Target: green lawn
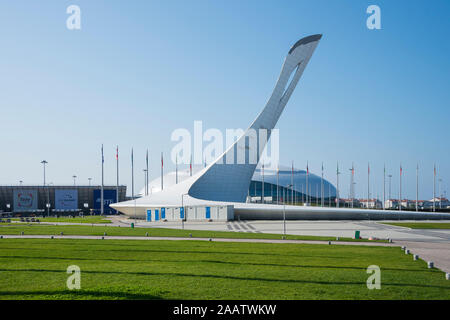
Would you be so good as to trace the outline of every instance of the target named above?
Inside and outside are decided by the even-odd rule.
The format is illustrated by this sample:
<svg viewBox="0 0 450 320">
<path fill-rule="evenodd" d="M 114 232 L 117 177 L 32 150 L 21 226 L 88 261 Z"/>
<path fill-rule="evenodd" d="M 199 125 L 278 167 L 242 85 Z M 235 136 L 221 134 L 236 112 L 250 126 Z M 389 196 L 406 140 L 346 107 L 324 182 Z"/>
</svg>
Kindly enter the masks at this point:
<svg viewBox="0 0 450 320">
<path fill-rule="evenodd" d="M 80 216 L 72 218 L 66 217 L 58 217 L 60 218 L 51 217 L 37 218 L 42 222 L 58 222 L 83 223 L 92 223 L 96 224 L 105 223 L 111 223 L 111 221 L 106 219 L 104 216 L 89 216 L 79 217 Z M 14 218 L 10 220 L 16 221 L 20 221 L 20 218 Z"/>
<path fill-rule="evenodd" d="M 415 229 L 450 229 L 450 223 L 422 223 L 414 222 L 412 223 L 382 223 L 384 224 L 397 226 L 410 228 Z"/>
<path fill-rule="evenodd" d="M 399 248 L 354 246 L 215 242 L 191 241 L 155 241 L 36 239 L 0 239 L 0 299 L 448 299 L 450 299 L 450 281 L 445 280 L 444 273 L 436 269 L 427 269 L 425 261 L 413 261 L 412 256 L 404 254 Z M 69 291 L 65 286 L 69 275 L 65 272 L 70 264 L 81 267 L 81 290 Z M 368 290 L 366 286 L 368 275 L 365 271 L 369 265 L 378 265 L 381 269 L 381 290 Z"/>
<path fill-rule="evenodd" d="M 9 224 L 0 225 L 0 234 L 7 235 L 19 235 L 22 231 L 28 235 L 59 235 L 62 231 L 64 235 L 93 235 L 102 236 L 105 232 L 110 236 L 145 236 L 147 232 L 149 236 L 160 237 L 189 237 L 191 234 L 193 238 L 233 238 L 256 239 L 281 239 L 282 235 L 278 234 L 254 233 L 240 232 L 220 231 L 188 230 L 161 228 L 136 228 L 126 227 L 104 226 L 65 225 L 53 225 L 21 224 L 13 223 Z M 286 239 L 291 240 L 313 240 L 336 241 L 336 237 L 286 235 Z M 339 241 L 369 241 L 367 240 L 357 240 L 349 238 L 340 238 Z M 378 240 L 376 241 L 386 242 L 386 240 Z"/>
</svg>

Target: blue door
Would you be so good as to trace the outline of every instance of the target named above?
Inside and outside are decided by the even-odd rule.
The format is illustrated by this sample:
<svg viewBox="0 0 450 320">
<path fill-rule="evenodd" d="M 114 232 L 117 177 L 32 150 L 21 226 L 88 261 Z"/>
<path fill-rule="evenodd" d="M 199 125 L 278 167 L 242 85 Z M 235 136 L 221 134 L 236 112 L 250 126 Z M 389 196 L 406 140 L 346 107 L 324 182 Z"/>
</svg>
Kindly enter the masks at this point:
<svg viewBox="0 0 450 320">
<path fill-rule="evenodd" d="M 165 208 L 161 208 L 161 219 L 165 219 Z"/>
<path fill-rule="evenodd" d="M 147 219 L 145 220 L 150 221 L 151 221 L 151 210 L 147 210 Z"/>
<path fill-rule="evenodd" d="M 210 219 L 211 217 L 210 211 L 210 207 L 206 207 L 206 219 Z"/>
<path fill-rule="evenodd" d="M 154 212 L 155 210 L 155 221 L 158 221 L 159 219 L 159 210 L 155 209 Z"/>
<path fill-rule="evenodd" d="M 184 208 L 182 208 L 184 207 L 180 208 L 180 219 L 184 219 Z"/>
</svg>

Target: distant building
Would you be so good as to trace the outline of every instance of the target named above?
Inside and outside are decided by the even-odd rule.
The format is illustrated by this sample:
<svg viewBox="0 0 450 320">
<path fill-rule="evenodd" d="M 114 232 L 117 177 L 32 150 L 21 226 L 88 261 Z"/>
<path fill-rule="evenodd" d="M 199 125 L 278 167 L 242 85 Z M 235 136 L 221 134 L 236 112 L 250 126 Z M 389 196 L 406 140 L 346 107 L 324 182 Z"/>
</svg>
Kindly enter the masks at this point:
<svg viewBox="0 0 450 320">
<path fill-rule="evenodd" d="M 367 208 L 372 209 L 382 208 L 382 202 L 378 199 L 359 199 L 360 206 L 363 208 Z"/>
</svg>

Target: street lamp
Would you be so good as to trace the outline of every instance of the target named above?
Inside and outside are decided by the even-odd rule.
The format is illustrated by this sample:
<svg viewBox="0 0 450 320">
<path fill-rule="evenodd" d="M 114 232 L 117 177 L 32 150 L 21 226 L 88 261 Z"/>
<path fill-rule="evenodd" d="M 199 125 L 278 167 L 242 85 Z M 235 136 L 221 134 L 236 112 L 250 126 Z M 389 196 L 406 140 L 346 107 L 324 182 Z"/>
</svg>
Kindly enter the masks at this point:
<svg viewBox="0 0 450 320">
<path fill-rule="evenodd" d="M 23 181 L 21 179 L 19 182 L 20 186 L 22 186 Z"/>
<path fill-rule="evenodd" d="M 75 175 L 72 176 L 72 177 L 74 180 L 74 186 L 76 186 L 76 180 L 77 176 Z"/>
<path fill-rule="evenodd" d="M 48 162 L 45 160 L 41 161 L 41 164 L 43 164 L 44 182 L 43 184 L 45 187 L 46 183 L 46 174 L 45 167 Z"/>
<path fill-rule="evenodd" d="M 41 164 L 43 164 L 44 184 L 43 182 L 44 188 L 45 190 L 46 182 L 46 164 L 49 163 L 45 160 L 43 160 L 42 159 Z M 49 201 L 49 191 L 47 187 L 47 200 L 46 207 L 47 205 L 48 217 L 49 215 L 49 209 L 48 205 Z"/>
<path fill-rule="evenodd" d="M 89 184 L 89 186 L 91 186 L 91 182 L 92 178 L 88 178 Z"/>
</svg>

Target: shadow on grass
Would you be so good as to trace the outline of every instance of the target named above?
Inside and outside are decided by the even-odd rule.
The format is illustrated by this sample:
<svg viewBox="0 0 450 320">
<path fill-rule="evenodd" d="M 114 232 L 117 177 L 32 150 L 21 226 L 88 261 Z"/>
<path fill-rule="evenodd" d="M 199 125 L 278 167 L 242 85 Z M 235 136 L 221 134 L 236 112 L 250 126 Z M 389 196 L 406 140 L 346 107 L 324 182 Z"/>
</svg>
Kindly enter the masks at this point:
<svg viewBox="0 0 450 320">
<path fill-rule="evenodd" d="M 14 256 L 0 256 L 0 259 L 5 258 L 20 259 L 31 260 L 29 259 L 42 260 L 64 260 L 76 262 L 77 261 L 102 261 L 125 262 L 123 263 L 132 262 L 145 262 L 152 263 L 150 262 L 163 263 L 186 263 L 190 264 L 195 263 L 204 263 L 219 264 L 241 266 L 251 266 L 274 267 L 302 268 L 313 269 L 346 269 L 364 271 L 368 268 L 365 266 L 340 266 L 320 265 L 282 264 L 264 263 L 244 262 L 240 262 L 217 260 L 177 260 L 145 259 L 131 259 L 109 258 L 92 258 L 70 257 L 50 257 L 40 256 L 36 257 L 24 256 Z M 438 270 L 417 269 L 387 268 L 383 266 L 382 270 L 409 272 L 416 272 L 429 273 Z M 332 259 L 335 257 L 327 257 L 326 258 Z M 310 258 L 318 258 L 313 256 Z"/>
<path fill-rule="evenodd" d="M 67 291 L 69 290 L 59 291 L 56 290 L 52 291 L 0 291 L 0 294 L 4 299 L 11 295 L 11 299 L 14 299 L 14 296 L 30 296 L 30 298 L 37 295 L 42 296 L 48 296 L 49 299 L 53 299 L 56 297 L 59 299 L 68 299 L 72 300 L 79 299 L 90 299 L 94 298 L 101 299 L 129 299 L 138 300 L 142 299 L 147 300 L 163 299 L 162 297 L 154 295 L 142 293 L 133 293 L 125 291 L 89 291 L 79 290 Z"/>
<path fill-rule="evenodd" d="M 108 274 L 125 276 L 123 275 L 153 276 L 180 277 L 207 278 L 225 280 L 253 281 L 270 282 L 307 284 L 326 285 L 365 285 L 365 281 L 360 282 L 350 281 L 346 282 L 330 281 L 317 281 L 307 280 L 285 279 L 257 278 L 259 277 L 242 277 L 226 275 L 202 274 L 175 273 L 153 272 L 134 272 L 112 271 L 90 271 L 83 270 L 82 273 L 93 274 L 103 274 L 108 275 Z M 450 289 L 448 286 L 442 286 L 423 284 L 399 283 L 391 283 L 383 281 L 384 286 L 408 287 L 427 288 L 446 289 Z M 65 273 L 65 270 L 34 269 L 0 269 L 0 271 L 11 272 L 37 272 L 44 273 L 42 272 L 55 273 Z"/>
</svg>

